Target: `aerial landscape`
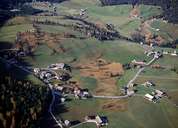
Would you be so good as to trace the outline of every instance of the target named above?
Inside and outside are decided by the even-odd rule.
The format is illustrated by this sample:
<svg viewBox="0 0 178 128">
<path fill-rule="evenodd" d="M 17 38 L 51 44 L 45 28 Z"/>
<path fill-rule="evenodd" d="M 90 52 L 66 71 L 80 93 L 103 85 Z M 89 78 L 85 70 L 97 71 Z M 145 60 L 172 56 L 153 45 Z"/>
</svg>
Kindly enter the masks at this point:
<svg viewBox="0 0 178 128">
<path fill-rule="evenodd" d="M 178 0 L 1 0 L 0 3 L 0 128 L 178 128 Z"/>
</svg>

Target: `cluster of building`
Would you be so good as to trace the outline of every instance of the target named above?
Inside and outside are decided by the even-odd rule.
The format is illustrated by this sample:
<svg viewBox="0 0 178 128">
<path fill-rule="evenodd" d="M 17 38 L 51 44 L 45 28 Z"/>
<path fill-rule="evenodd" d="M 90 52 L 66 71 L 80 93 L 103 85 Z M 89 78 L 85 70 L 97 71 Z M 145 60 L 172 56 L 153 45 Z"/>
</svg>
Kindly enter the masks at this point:
<svg viewBox="0 0 178 128">
<path fill-rule="evenodd" d="M 130 86 L 131 87 L 125 87 L 120 90 L 122 91 L 124 95 L 133 96 L 135 94 L 135 90 Z"/>
<path fill-rule="evenodd" d="M 146 81 L 146 82 L 142 84 L 142 85 L 146 87 L 151 87 L 156 85 L 151 81 Z"/>
<path fill-rule="evenodd" d="M 51 70 L 36 68 L 34 68 L 34 74 L 40 78 L 41 80 L 46 81 L 47 81 L 53 78 L 55 79 L 59 79 L 59 76 L 58 76 L 53 72 Z"/>
<path fill-rule="evenodd" d="M 57 70 L 63 70 L 71 72 L 71 67 L 68 65 L 64 63 L 55 63 L 57 64 L 52 64 L 46 68 L 40 68 L 42 69 L 38 68 L 34 68 L 34 70 L 33 70 L 35 75 L 37 75 L 40 79 L 44 80 L 45 79 L 50 79 L 54 78 L 62 81 L 66 81 L 70 79 L 71 78 L 70 74 L 66 72 L 62 72 L 62 73 L 63 74 L 59 75 L 54 71 Z"/>
<path fill-rule="evenodd" d="M 15 49 L 13 50 L 14 49 L 11 50 L 7 51 L 9 50 L 2 52 L 3 58 L 8 59 L 6 60 L 20 57 L 24 57 L 28 55 L 28 53 L 26 53 L 26 52 L 22 50 Z"/>
<path fill-rule="evenodd" d="M 67 100 L 67 96 L 74 95 L 75 98 L 78 99 L 85 99 L 92 98 L 92 96 L 89 91 L 88 89 L 83 89 L 77 86 L 77 83 L 74 81 L 68 81 L 64 83 L 57 83 L 53 85 L 52 84 L 54 91 L 55 95 L 58 95 L 61 103 L 65 102 Z M 47 82 L 47 84 L 51 85 L 49 81 L 53 78 L 60 80 L 59 76 L 57 76 L 56 72 L 55 74 L 55 70 L 64 70 L 71 71 L 71 69 L 69 65 L 62 63 L 60 63 L 56 64 L 52 64 L 48 66 L 49 67 L 45 69 L 35 68 L 34 70 L 34 74 L 36 75 L 45 82 Z M 95 123 L 98 128 L 108 125 L 108 121 L 107 117 L 103 116 L 95 115 L 93 116 L 86 116 L 85 118 L 85 122 L 91 123 Z M 79 122 L 75 121 L 66 120 L 62 121 L 62 125 L 66 127 L 69 127 L 77 125 L 81 123 L 79 120 Z"/>
<path fill-rule="evenodd" d="M 87 99 L 92 97 L 92 95 L 90 94 L 88 89 L 82 89 L 78 87 L 74 87 L 73 93 L 74 93 L 75 98 L 80 99 Z"/>
<path fill-rule="evenodd" d="M 58 69 L 65 70 L 71 72 L 72 71 L 70 66 L 68 64 L 62 63 L 55 63 L 57 64 L 52 64 L 47 67 L 48 68 L 54 70 L 60 70 Z"/>
<path fill-rule="evenodd" d="M 88 89 L 83 89 L 79 87 L 73 82 L 72 81 L 68 81 L 71 77 L 69 73 L 67 73 L 67 72 L 71 72 L 71 68 L 68 64 L 62 63 L 55 63 L 57 64 L 52 64 L 47 67 L 48 68 L 42 69 L 38 68 L 34 68 L 34 74 L 37 76 L 46 83 L 50 83 L 48 82 L 52 79 L 57 79 L 59 83 L 55 84 L 54 87 L 54 88 L 59 95 L 69 95 L 67 94 L 75 95 L 73 96 L 77 99 L 87 99 L 92 97 L 92 96 Z M 62 70 L 67 71 L 65 72 L 64 72 L 60 75 L 55 72 L 57 70 Z M 60 81 L 65 82 L 65 85 L 64 83 L 60 84 Z"/>
<path fill-rule="evenodd" d="M 159 51 L 151 51 L 147 52 L 147 50 L 145 53 L 148 57 L 153 55 L 155 56 L 153 57 L 157 59 L 163 56 L 163 53 Z"/>
<path fill-rule="evenodd" d="M 96 123 L 97 127 L 99 128 L 103 126 L 107 126 L 109 122 L 106 116 L 103 116 L 95 115 L 93 116 L 87 116 L 85 117 L 85 121 L 88 122 Z"/>
<path fill-rule="evenodd" d="M 95 123 L 97 127 L 98 128 L 100 128 L 104 126 L 107 126 L 109 122 L 106 116 L 94 115 L 90 115 L 92 116 L 87 116 L 84 118 L 85 122 L 81 122 L 77 120 L 76 121 L 66 120 L 62 120 L 63 123 L 65 127 L 74 127 L 84 123 Z"/>
<path fill-rule="evenodd" d="M 153 94 L 147 94 L 149 93 L 145 94 L 144 98 L 154 103 L 157 103 L 163 96 L 167 96 L 166 92 L 164 92 L 160 90 L 155 90 L 155 91 L 151 93 Z"/>
<path fill-rule="evenodd" d="M 134 58 L 134 61 L 133 59 L 131 63 L 136 66 L 145 66 L 146 65 L 146 61 L 136 61 Z"/>
<path fill-rule="evenodd" d="M 81 9 L 80 12 L 80 16 L 84 16 L 86 14 L 87 10 L 87 8 L 83 9 Z"/>
<path fill-rule="evenodd" d="M 151 94 L 148 93 L 144 95 L 144 98 L 148 100 L 153 102 L 154 103 L 158 102 L 163 96 L 167 96 L 166 92 L 156 89 L 154 89 L 154 92 L 153 90 Z M 149 81 L 144 82 L 142 85 L 149 88 L 152 87 L 156 86 L 155 85 L 155 83 L 153 83 L 153 82 L 149 80 Z"/>
<path fill-rule="evenodd" d="M 163 51 L 164 56 L 165 55 L 178 56 L 178 54 L 176 50 L 172 51 L 174 52 Z"/>
</svg>

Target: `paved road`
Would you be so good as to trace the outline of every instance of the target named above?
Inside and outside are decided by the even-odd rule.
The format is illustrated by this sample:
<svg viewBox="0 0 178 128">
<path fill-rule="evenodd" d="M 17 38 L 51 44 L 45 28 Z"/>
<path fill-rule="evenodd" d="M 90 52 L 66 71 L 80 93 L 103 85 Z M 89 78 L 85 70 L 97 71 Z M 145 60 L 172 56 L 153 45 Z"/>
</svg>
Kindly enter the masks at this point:
<svg viewBox="0 0 178 128">
<path fill-rule="evenodd" d="M 52 95 L 52 100 L 49 106 L 49 109 L 48 110 L 52 117 L 55 121 L 57 125 L 61 128 L 63 128 L 62 121 L 61 120 L 57 120 L 52 111 L 52 108 L 55 101 L 55 93 L 53 89 L 53 85 L 49 84 L 48 85 L 49 89 L 50 88 Z"/>
<path fill-rule="evenodd" d="M 93 98 L 97 98 L 106 99 L 121 99 L 129 97 L 128 95 L 120 96 L 101 96 L 93 95 Z"/>
<path fill-rule="evenodd" d="M 130 80 L 126 86 L 128 88 L 129 88 L 131 83 L 133 83 L 140 74 L 145 68 L 145 67 L 141 68 L 140 68 L 133 78 Z M 150 66 L 156 59 L 159 59 L 155 57 L 155 55 L 158 53 L 155 53 L 155 54 L 152 60 L 149 61 L 146 65 L 146 66 Z"/>
<path fill-rule="evenodd" d="M 52 117 L 55 121 L 57 125 L 61 128 L 63 128 L 62 122 L 61 120 L 57 120 L 57 119 L 54 115 L 52 111 L 52 108 L 54 104 L 55 100 L 55 93 L 53 89 L 53 85 L 51 84 L 45 84 L 50 88 L 52 95 L 52 100 L 49 106 L 49 109 L 48 110 Z M 97 98 L 110 99 L 121 99 L 129 97 L 128 95 L 120 96 L 101 96 L 93 95 L 93 98 Z M 2 59 L 6 64 L 8 61 L 8 64 L 11 64 L 19 68 L 24 71 L 34 75 L 36 77 L 33 73 L 32 71 L 28 70 L 28 68 L 21 66 L 20 66 L 9 61 L 4 59 L 5 58 L 0 57 L 0 59 Z M 145 67 L 142 68 L 138 70 L 138 71 L 133 78 L 134 79 L 132 79 L 128 82 L 127 87 L 129 87 L 131 83 L 133 83 L 135 80 L 139 75 L 145 68 Z M 148 66 L 157 59 L 154 57 L 153 59 L 146 64 L 146 66 Z M 88 123 L 86 122 L 82 122 L 82 123 L 69 127 L 72 128 L 76 127 L 85 123 Z M 58 75 L 55 71 L 45 68 L 43 69 L 48 70 L 56 74 L 57 77 Z"/>
<path fill-rule="evenodd" d="M 141 68 L 140 68 L 133 78 L 130 80 L 126 86 L 128 89 L 130 86 L 130 84 L 134 82 L 139 75 L 145 68 L 145 67 Z"/>
</svg>

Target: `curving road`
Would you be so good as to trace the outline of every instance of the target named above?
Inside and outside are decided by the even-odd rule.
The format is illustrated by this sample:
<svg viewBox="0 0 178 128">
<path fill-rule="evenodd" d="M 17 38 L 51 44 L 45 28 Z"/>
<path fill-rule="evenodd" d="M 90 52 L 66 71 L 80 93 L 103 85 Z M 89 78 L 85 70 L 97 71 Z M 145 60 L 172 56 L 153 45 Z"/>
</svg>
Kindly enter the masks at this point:
<svg viewBox="0 0 178 128">
<path fill-rule="evenodd" d="M 155 52 L 153 59 L 152 59 L 142 68 L 140 68 L 133 78 L 130 80 L 126 86 L 127 87 L 129 88 L 130 84 L 133 83 L 140 74 L 145 68 L 146 66 L 150 66 L 156 59 L 159 59 L 156 57 L 157 53 Z"/>
<path fill-rule="evenodd" d="M 63 128 L 63 125 L 61 124 L 63 124 L 61 120 L 57 120 L 57 119 L 54 115 L 52 111 L 53 106 L 55 101 L 55 93 L 53 89 L 53 85 L 51 84 L 45 84 L 50 88 L 52 95 L 52 100 L 49 106 L 49 109 L 48 110 L 50 114 L 55 121 L 57 125 L 61 128 Z M 12 63 L 12 62 L 1 57 L 0 58 L 0 59 L 4 61 L 6 64 L 10 64 L 15 66 L 15 67 L 19 68 L 24 71 L 34 75 L 36 78 L 36 74 L 35 76 L 34 73 L 27 68 L 29 67 L 20 66 L 14 63 Z M 119 96 L 102 96 L 92 95 L 93 98 L 111 99 L 121 99 L 129 97 L 129 95 Z M 145 67 L 141 68 L 140 68 L 133 78 L 128 82 L 127 87 L 129 87 L 131 83 L 133 83 L 135 80 L 139 75 L 145 68 Z M 148 66 L 152 63 L 157 59 L 159 59 L 155 57 L 155 56 L 157 53 L 155 53 L 154 57 L 154 58 L 147 63 L 146 66 Z M 78 124 L 70 127 L 71 128 L 73 128 L 88 122 L 82 122 Z M 46 68 L 42 68 L 45 70 L 48 70 L 52 72 L 57 76 L 59 75 L 54 71 Z M 50 80 L 49 78 L 48 82 Z"/>
<path fill-rule="evenodd" d="M 129 97 L 129 95 L 119 96 L 106 96 L 102 95 L 102 96 L 93 95 L 93 98 L 97 98 L 108 99 L 121 99 Z M 140 74 L 145 68 L 145 67 L 141 68 L 140 68 L 133 78 L 127 83 L 126 87 L 129 88 L 132 82 L 133 83 L 135 81 Z M 156 51 L 155 54 L 152 60 L 151 60 L 144 66 L 149 66 L 151 64 L 157 59 L 159 58 L 154 57 L 157 55 Z"/>
<path fill-rule="evenodd" d="M 48 110 L 52 117 L 55 121 L 57 125 L 61 128 L 63 128 L 62 121 L 61 120 L 57 120 L 52 111 L 52 108 L 55 101 L 55 93 L 53 89 L 53 86 L 50 84 L 48 84 L 49 89 L 50 88 L 52 95 L 52 100 L 49 106 L 49 109 Z"/>
</svg>

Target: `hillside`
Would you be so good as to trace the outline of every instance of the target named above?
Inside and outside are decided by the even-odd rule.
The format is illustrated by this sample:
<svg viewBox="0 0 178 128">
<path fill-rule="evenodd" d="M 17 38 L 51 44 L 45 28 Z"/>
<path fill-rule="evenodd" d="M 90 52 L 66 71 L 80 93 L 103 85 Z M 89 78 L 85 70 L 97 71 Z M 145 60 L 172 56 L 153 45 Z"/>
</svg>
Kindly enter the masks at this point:
<svg viewBox="0 0 178 128">
<path fill-rule="evenodd" d="M 163 8 L 164 12 L 164 14 L 165 18 L 171 22 L 178 22 L 178 0 L 100 0 L 102 4 L 102 5 L 106 6 L 107 5 L 113 5 L 128 4 L 133 4 L 133 5 L 137 4 L 152 5 L 157 6 L 161 6 Z"/>
<path fill-rule="evenodd" d="M 7 6 L 3 7 L 2 14 L 9 14 L 10 15 L 3 23 L 0 29 L 0 127 L 5 128 L 69 128 L 94 128 L 98 127 L 107 128 L 177 128 L 178 126 L 178 65 L 178 24 L 169 22 L 165 18 L 161 18 L 165 10 L 159 1 L 156 6 L 153 3 L 135 4 L 141 1 L 133 0 L 126 4 L 125 1 L 103 0 L 103 6 L 100 0 L 61 0 L 56 3 L 44 2 L 35 2 L 24 5 L 18 5 L 18 2 L 22 3 L 29 0 L 16 0 L 16 2 L 7 0 Z M 15 8 L 21 8 L 20 12 L 8 13 Z M 102 119 L 102 124 L 97 120 L 96 117 Z M 14 6 L 10 7 L 13 2 Z"/>
</svg>

